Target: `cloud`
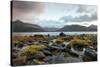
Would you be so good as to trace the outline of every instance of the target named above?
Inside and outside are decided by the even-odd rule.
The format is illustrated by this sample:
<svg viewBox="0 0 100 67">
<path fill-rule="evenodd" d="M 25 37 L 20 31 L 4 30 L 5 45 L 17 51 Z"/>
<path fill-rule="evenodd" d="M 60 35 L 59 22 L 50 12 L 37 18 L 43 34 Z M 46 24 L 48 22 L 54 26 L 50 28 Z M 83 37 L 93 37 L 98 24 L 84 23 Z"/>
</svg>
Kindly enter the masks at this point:
<svg viewBox="0 0 100 67">
<path fill-rule="evenodd" d="M 12 8 L 13 8 L 12 11 L 13 15 L 12 13 L 13 20 L 21 20 L 28 23 L 37 24 L 44 27 L 58 27 L 60 28 L 64 26 L 64 25 L 76 23 L 77 25 L 77 23 L 80 24 L 84 24 L 84 22 L 86 22 L 90 24 L 95 21 L 97 20 L 97 6 L 93 5 L 86 5 L 74 4 L 70 4 L 56 3 L 44 2 L 40 2 L 24 1 L 19 1 L 13 0 L 12 5 L 13 3 Z M 85 25 L 87 25 L 86 23 Z"/>
<path fill-rule="evenodd" d="M 71 7 L 72 11 L 68 12 L 66 15 L 66 16 L 61 17 L 60 20 L 63 20 L 65 22 L 81 22 L 92 21 L 97 20 L 97 6 L 91 5 L 87 6 L 89 5 L 74 5 L 76 6 L 73 5 L 72 9 Z"/>
<path fill-rule="evenodd" d="M 31 2 L 27 1 L 29 2 L 25 1 L 13 1 L 13 8 L 17 9 L 24 12 L 29 12 L 33 11 L 37 13 L 41 13 L 42 12 L 44 7 L 42 3 L 38 2 Z"/>
<path fill-rule="evenodd" d="M 25 21 L 25 19 L 32 20 L 34 15 L 38 15 L 42 13 L 43 12 L 45 7 L 44 4 L 45 3 L 38 2 L 24 1 L 12 1 L 12 7 L 13 19 L 20 19 Z"/>
<path fill-rule="evenodd" d="M 66 22 L 81 22 L 92 21 L 97 20 L 97 15 L 93 14 L 92 16 L 88 16 L 87 14 L 83 15 L 77 17 L 67 16 L 62 17 L 61 20 L 64 20 Z"/>
<path fill-rule="evenodd" d="M 97 11 L 97 6 L 93 5 L 77 5 L 77 9 L 78 7 L 77 12 L 83 13 L 81 12 L 87 12 L 88 13 L 93 11 Z"/>
</svg>

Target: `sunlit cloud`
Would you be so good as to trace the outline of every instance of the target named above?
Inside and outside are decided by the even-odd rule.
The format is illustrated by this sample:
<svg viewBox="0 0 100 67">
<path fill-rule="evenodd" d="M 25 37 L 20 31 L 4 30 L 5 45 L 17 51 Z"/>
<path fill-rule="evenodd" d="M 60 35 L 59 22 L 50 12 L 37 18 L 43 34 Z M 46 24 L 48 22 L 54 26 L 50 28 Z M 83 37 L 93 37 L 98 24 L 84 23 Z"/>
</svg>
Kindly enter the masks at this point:
<svg viewBox="0 0 100 67">
<path fill-rule="evenodd" d="M 43 3 L 37 2 L 33 2 L 27 1 L 29 2 L 25 1 L 13 1 L 12 4 L 13 20 L 19 19 L 25 21 L 32 21 L 32 20 L 35 16 L 39 15 L 43 12 L 45 7 Z"/>
</svg>

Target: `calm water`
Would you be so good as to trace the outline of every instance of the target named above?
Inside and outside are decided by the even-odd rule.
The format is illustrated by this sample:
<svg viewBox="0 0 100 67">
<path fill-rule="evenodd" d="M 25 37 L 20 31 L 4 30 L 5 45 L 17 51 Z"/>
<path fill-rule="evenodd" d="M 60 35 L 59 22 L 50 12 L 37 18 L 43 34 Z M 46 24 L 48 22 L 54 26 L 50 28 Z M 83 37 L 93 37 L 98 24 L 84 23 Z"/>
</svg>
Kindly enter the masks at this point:
<svg viewBox="0 0 100 67">
<path fill-rule="evenodd" d="M 60 32 L 14 32 L 13 35 L 15 35 L 26 36 L 38 34 L 46 35 L 50 34 L 48 35 L 55 35 L 53 36 L 58 35 L 59 35 Z M 64 34 L 69 35 L 74 35 L 87 34 L 97 34 L 97 32 L 63 32 Z"/>
</svg>

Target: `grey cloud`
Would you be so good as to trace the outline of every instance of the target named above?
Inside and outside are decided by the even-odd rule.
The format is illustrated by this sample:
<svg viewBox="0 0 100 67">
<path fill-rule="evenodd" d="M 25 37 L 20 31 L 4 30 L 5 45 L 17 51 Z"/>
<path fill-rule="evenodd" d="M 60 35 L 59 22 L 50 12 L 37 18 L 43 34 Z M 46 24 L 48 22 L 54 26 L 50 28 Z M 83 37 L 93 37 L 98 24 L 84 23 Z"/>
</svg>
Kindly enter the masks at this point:
<svg viewBox="0 0 100 67">
<path fill-rule="evenodd" d="M 64 22 L 84 22 L 97 20 L 97 15 L 93 14 L 92 16 L 85 15 L 77 17 L 67 16 L 62 17 L 60 20 L 64 20 Z"/>
<path fill-rule="evenodd" d="M 86 6 L 88 5 L 77 5 L 73 6 L 73 9 L 72 9 L 75 13 L 76 16 L 74 18 L 72 14 L 70 15 L 64 16 L 59 19 L 62 20 L 65 22 L 85 22 L 97 20 L 97 7 L 92 5 Z M 75 8 L 76 8 L 78 9 L 74 11 Z"/>
<path fill-rule="evenodd" d="M 78 5 L 77 8 L 78 6 L 77 12 L 83 13 L 81 12 L 88 12 L 86 13 L 93 11 L 94 11 L 98 8 L 97 7 L 96 5 Z"/>
</svg>

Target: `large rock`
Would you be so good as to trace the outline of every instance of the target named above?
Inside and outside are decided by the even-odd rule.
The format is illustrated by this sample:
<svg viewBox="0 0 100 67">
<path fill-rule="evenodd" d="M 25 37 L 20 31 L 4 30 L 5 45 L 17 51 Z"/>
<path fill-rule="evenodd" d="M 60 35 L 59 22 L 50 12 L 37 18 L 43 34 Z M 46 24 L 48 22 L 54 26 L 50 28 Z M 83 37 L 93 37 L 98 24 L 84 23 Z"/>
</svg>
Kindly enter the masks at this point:
<svg viewBox="0 0 100 67">
<path fill-rule="evenodd" d="M 65 63 L 73 63 L 78 62 L 82 62 L 84 61 L 80 58 L 72 57 L 68 57 L 66 58 L 65 59 Z"/>
<path fill-rule="evenodd" d="M 51 64 L 64 63 L 71 63 L 78 62 L 82 62 L 84 61 L 80 58 L 72 57 L 65 57 L 62 55 L 59 56 L 49 56 L 45 58 L 45 62 L 49 62 L 47 63 Z"/>
<path fill-rule="evenodd" d="M 51 56 L 52 54 L 49 50 L 45 50 L 44 48 L 43 53 L 47 56 Z"/>
<path fill-rule="evenodd" d="M 25 56 L 21 57 L 19 57 L 15 59 L 13 59 L 13 64 L 12 62 L 13 66 L 25 65 L 27 61 L 26 62 L 27 57 Z"/>
<path fill-rule="evenodd" d="M 35 54 L 34 57 L 36 59 L 44 59 L 46 57 L 43 52 L 39 52 Z"/>
<path fill-rule="evenodd" d="M 97 61 L 97 54 L 94 50 L 90 49 L 86 49 L 85 53 L 84 54 L 83 60 L 86 61 Z"/>
<path fill-rule="evenodd" d="M 33 62 L 35 65 L 41 65 L 46 63 L 43 61 L 39 61 L 41 60 L 34 59 Z"/>
</svg>

